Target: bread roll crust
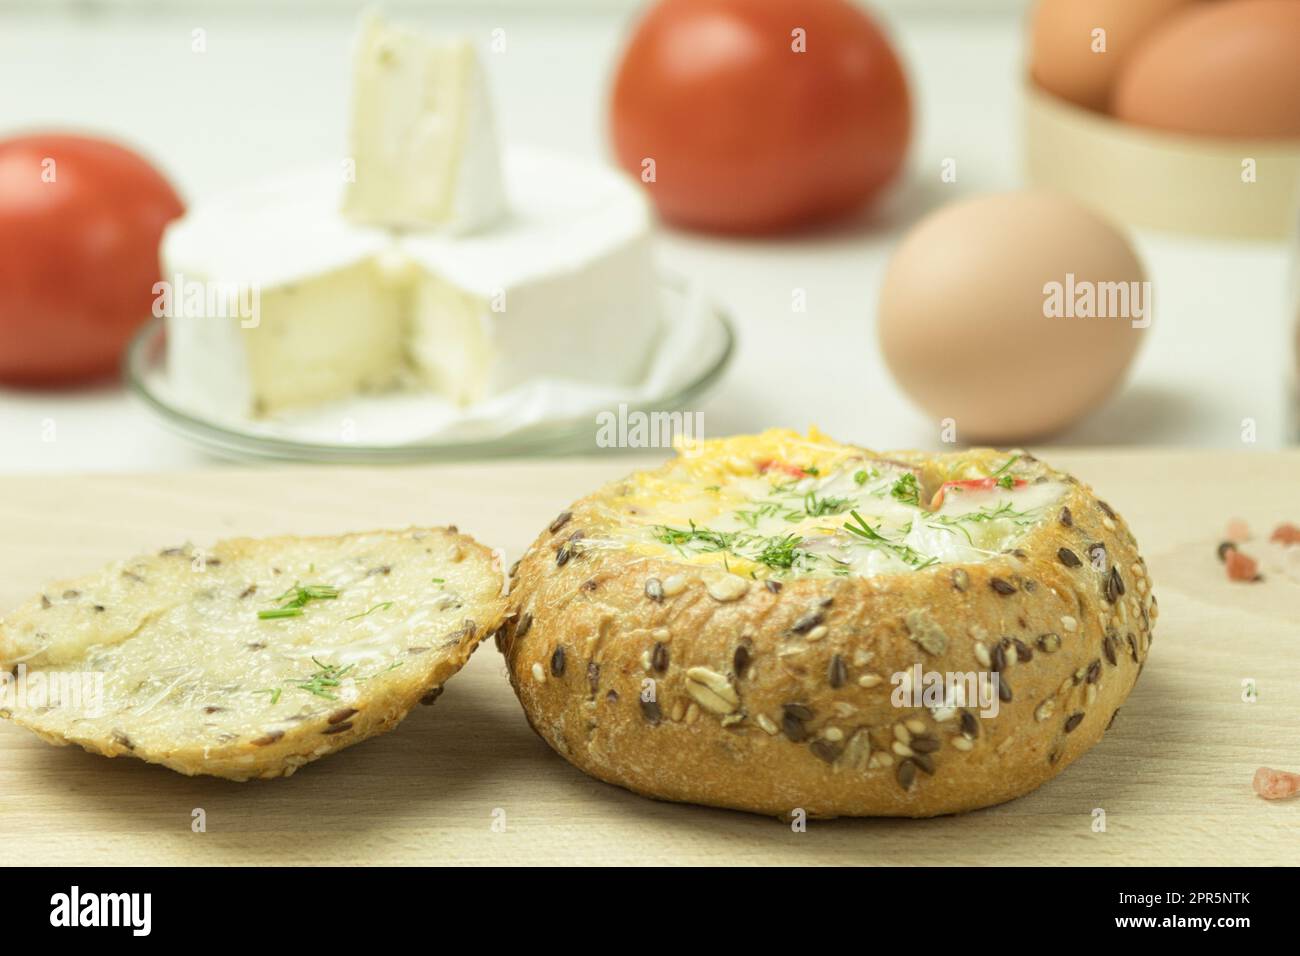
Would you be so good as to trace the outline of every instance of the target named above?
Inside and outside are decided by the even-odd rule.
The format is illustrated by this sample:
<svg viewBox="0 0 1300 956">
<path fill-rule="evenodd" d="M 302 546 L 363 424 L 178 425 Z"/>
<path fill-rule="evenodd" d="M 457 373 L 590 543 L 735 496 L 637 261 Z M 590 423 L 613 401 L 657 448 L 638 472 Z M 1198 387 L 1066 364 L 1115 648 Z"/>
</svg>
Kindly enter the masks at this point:
<svg viewBox="0 0 1300 956">
<path fill-rule="evenodd" d="M 1144 563 L 1126 523 L 1086 486 L 1025 455 L 1029 479 L 1064 482 L 1058 510 L 1027 532 L 1012 551 L 975 564 L 946 563 L 897 574 L 756 580 L 666 557 L 583 543 L 607 519 L 617 482 L 577 502 L 545 530 L 512 571 L 511 619 L 496 636 L 513 686 L 536 733 L 575 766 L 600 779 L 648 796 L 775 815 L 924 817 L 987 807 L 1027 793 L 1056 775 L 1102 738 L 1147 659 L 1157 607 Z M 920 706 L 895 706 L 895 676 L 919 666 L 923 672 L 998 675 L 1001 689 L 996 717 L 934 698 Z M 955 457 L 902 452 L 888 458 L 927 467 Z"/>
</svg>

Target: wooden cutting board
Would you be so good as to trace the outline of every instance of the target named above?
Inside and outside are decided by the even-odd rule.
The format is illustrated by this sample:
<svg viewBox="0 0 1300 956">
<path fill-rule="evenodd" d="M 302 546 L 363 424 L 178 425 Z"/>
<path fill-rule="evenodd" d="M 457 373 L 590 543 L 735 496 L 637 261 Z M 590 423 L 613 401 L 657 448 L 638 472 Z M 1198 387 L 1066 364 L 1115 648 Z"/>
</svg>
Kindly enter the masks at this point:
<svg viewBox="0 0 1300 956">
<path fill-rule="evenodd" d="M 1253 795 L 1250 778 L 1260 764 L 1300 770 L 1300 584 L 1277 573 L 1258 584 L 1229 584 L 1214 554 L 1224 523 L 1236 515 L 1264 534 L 1282 519 L 1300 522 L 1300 453 L 1109 452 L 1064 452 L 1046 457 L 1089 482 L 1130 521 L 1148 559 L 1161 609 L 1152 656 L 1134 693 L 1103 743 L 1035 794 L 993 809 L 938 820 L 814 820 L 800 833 L 784 822 L 733 812 L 655 802 L 589 779 L 553 754 L 526 726 L 492 644 L 485 644 L 433 708 L 418 708 L 396 731 L 310 766 L 290 779 L 242 784 L 180 775 L 129 759 L 104 759 L 73 748 L 52 748 L 7 722 L 0 727 L 0 860 L 7 864 L 601 863 L 1294 864 L 1300 844 L 1300 799 L 1268 803 Z M 338 532 L 351 529 L 454 523 L 514 558 L 565 503 L 642 461 L 615 455 L 595 461 L 522 462 L 391 469 L 282 468 L 125 477 L 0 478 L 0 607 L 9 608 L 51 579 L 89 572 L 111 559 L 187 541 L 202 544 L 229 535 Z M 1243 680 L 1257 687 L 1256 702 L 1243 701 Z M 193 832 L 192 821 L 201 808 L 207 832 Z"/>
</svg>

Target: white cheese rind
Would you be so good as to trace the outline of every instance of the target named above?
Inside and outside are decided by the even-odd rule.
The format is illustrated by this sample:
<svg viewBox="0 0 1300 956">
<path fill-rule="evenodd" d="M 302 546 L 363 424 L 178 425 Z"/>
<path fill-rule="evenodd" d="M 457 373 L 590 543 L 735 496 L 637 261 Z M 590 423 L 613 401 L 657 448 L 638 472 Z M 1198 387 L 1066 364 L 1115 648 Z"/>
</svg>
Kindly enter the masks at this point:
<svg viewBox="0 0 1300 956">
<path fill-rule="evenodd" d="M 351 153 L 356 172 L 344 195 L 344 214 L 358 223 L 404 229 L 437 229 L 459 234 L 483 229 L 499 219 L 505 211 L 505 193 L 500 167 L 500 151 L 494 126 L 486 78 L 471 42 L 465 39 L 438 39 L 388 24 L 372 13 L 364 19 L 355 54 L 351 128 Z"/>
<path fill-rule="evenodd" d="M 200 282 L 253 284 L 261 296 L 257 328 L 242 328 L 239 318 L 180 315 L 168 318 L 169 378 L 176 401 L 188 409 L 222 418 L 256 416 L 337 399 L 415 379 L 445 399 L 461 405 L 488 398 L 524 381 L 545 380 L 632 386 L 640 382 L 662 321 L 651 247 L 651 219 L 643 196 L 618 171 L 530 149 L 506 157 L 512 212 L 495 230 L 472 236 L 393 234 L 348 223 L 337 210 L 342 178 L 335 169 L 288 177 L 200 204 L 167 231 L 162 250 L 165 274 Z"/>
<path fill-rule="evenodd" d="M 382 231 L 358 227 L 344 220 L 329 197 L 337 197 L 343 181 L 338 171 L 329 169 L 282 177 L 223 195 L 196 207 L 166 231 L 162 246 L 164 278 L 175 289 L 167 324 L 168 377 L 178 401 L 190 410 L 214 416 L 259 416 L 347 395 L 391 387 L 401 380 L 405 351 L 405 292 L 383 268 L 392 240 Z M 197 289 L 203 301 L 198 307 L 187 293 Z M 218 289 L 229 290 L 224 300 L 211 294 Z M 253 308 L 240 312 L 236 303 Z"/>
<path fill-rule="evenodd" d="M 648 355 L 660 330 L 660 303 L 652 255 L 650 214 L 643 198 L 617 171 L 536 151 L 519 149 L 508 156 L 506 168 L 512 200 L 512 214 L 493 232 L 456 239 L 411 235 L 400 239 L 401 254 L 414 266 L 415 304 L 412 313 L 412 353 L 430 389 L 462 405 L 482 399 L 537 377 L 600 384 L 636 384 L 645 372 Z"/>
</svg>

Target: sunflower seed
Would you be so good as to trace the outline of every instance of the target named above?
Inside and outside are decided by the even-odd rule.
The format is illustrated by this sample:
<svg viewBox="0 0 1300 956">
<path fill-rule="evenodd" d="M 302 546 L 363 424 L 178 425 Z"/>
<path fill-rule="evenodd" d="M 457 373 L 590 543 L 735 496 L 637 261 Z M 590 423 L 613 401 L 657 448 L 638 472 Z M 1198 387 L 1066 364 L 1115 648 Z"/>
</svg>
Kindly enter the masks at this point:
<svg viewBox="0 0 1300 956">
<path fill-rule="evenodd" d="M 716 600 L 724 603 L 734 601 L 742 597 L 749 589 L 749 581 L 736 575 L 729 574 L 712 580 L 706 585 L 706 589 L 710 596 Z"/>
</svg>

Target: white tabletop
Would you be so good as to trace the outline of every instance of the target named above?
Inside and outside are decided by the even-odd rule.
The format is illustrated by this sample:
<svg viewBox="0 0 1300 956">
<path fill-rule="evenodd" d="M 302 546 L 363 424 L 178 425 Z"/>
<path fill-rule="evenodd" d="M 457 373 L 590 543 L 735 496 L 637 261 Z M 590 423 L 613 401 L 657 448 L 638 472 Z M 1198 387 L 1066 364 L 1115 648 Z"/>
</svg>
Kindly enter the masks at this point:
<svg viewBox="0 0 1300 956">
<path fill-rule="evenodd" d="M 907 182 L 868 224 L 798 241 L 735 241 L 664 232 L 659 244 L 664 267 L 698 281 L 734 315 L 741 342 L 729 375 L 702 407 L 706 432 L 717 435 L 776 424 L 802 428 L 815 423 L 834 436 L 880 448 L 938 445 L 938 427 L 916 410 L 889 379 L 875 345 L 876 290 L 891 248 L 918 215 L 958 196 L 1017 187 L 1020 181 L 1019 140 L 1021 25 L 1016 17 L 948 18 L 937 16 L 888 19 L 912 77 L 918 123 Z M 78 127 L 119 137 L 156 159 L 191 201 L 226 186 L 342 154 L 352 14 L 338 10 L 273 17 L 250 12 L 165 14 L 149 9 L 80 19 L 72 15 L 10 16 L 0 26 L 0 90 L 24 92 L 3 98 L 0 134 L 27 128 Z M 1122 394 L 1057 441 L 1069 444 L 1140 444 L 1242 447 L 1244 434 L 1262 448 L 1284 445 L 1288 432 L 1288 381 L 1291 367 L 1290 249 L 1282 244 L 1218 242 L 1140 233 L 1135 238 L 1155 286 L 1156 312 L 1151 334 Z M 607 81 L 628 18 L 612 13 L 537 14 L 496 10 L 479 15 L 443 12 L 415 17 L 444 29 L 505 30 L 506 50 L 487 61 L 506 139 L 592 156 L 607 156 L 604 115 Z M 170 433 L 118 387 L 68 393 L 0 392 L 0 471 L 172 470 L 209 464 L 214 460 Z M 940 165 L 947 158 L 957 159 L 957 183 L 941 184 Z M 807 312 L 791 312 L 793 289 L 805 290 Z M 192 52 L 194 30 L 205 30 L 206 52 Z"/>
</svg>

